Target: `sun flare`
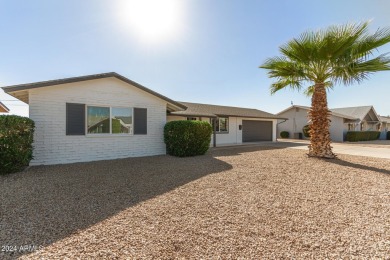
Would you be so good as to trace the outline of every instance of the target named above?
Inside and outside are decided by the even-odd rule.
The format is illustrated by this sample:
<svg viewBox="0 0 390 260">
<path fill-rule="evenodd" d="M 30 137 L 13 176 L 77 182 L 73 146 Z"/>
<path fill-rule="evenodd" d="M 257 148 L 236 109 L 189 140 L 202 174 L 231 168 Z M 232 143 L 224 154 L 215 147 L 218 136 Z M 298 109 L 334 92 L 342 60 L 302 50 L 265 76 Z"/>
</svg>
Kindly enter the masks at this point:
<svg viewBox="0 0 390 260">
<path fill-rule="evenodd" d="M 129 0 L 125 1 L 122 1 L 120 7 L 120 21 L 130 28 L 132 33 L 133 33 L 141 40 L 148 43 L 165 41 L 173 38 L 179 34 L 181 28 L 183 10 L 182 1 L 178 0 Z"/>
</svg>

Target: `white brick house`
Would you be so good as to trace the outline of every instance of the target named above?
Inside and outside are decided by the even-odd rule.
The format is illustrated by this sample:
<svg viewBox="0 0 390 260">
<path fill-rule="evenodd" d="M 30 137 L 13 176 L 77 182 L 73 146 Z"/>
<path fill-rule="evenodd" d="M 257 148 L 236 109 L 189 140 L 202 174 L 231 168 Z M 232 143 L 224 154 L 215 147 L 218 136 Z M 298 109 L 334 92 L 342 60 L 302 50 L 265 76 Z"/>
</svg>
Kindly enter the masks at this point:
<svg viewBox="0 0 390 260">
<path fill-rule="evenodd" d="M 45 165 L 91 161 L 166 154 L 166 149 L 163 139 L 163 128 L 167 121 L 189 119 L 193 120 L 198 108 L 214 109 L 215 114 L 197 115 L 199 120 L 203 115 L 203 119 L 211 123 L 210 118 L 215 119 L 218 125 L 216 128 L 219 133 L 214 135 L 217 144 L 234 144 L 252 141 L 275 141 L 277 116 L 255 109 L 239 108 L 176 102 L 116 73 L 107 73 L 3 87 L 5 92 L 28 104 L 30 117 L 35 123 L 33 159 L 29 165 Z"/>
<path fill-rule="evenodd" d="M 276 130 L 277 120 L 280 118 L 270 113 L 255 109 L 237 107 L 223 106 L 184 102 L 180 102 L 188 108 L 183 111 L 170 112 L 167 117 L 167 121 L 182 120 L 196 120 L 207 121 L 214 125 L 213 120 L 215 120 L 216 128 L 212 137 L 211 145 L 222 145 L 241 144 L 251 142 L 272 141 L 276 141 Z"/>
<path fill-rule="evenodd" d="M 34 148 L 33 159 L 29 165 L 69 163 L 120 158 L 165 154 L 166 150 L 163 138 L 163 128 L 166 122 L 166 111 L 184 110 L 185 106 L 160 95 L 133 82 L 115 73 L 102 74 L 54 81 L 36 83 L 5 87 L 5 92 L 29 104 L 30 117 L 35 123 Z M 67 134 L 67 119 L 66 115 L 67 104 L 85 104 L 85 120 L 89 121 L 88 108 L 104 108 L 112 113 L 114 108 L 127 108 L 132 118 L 133 108 L 142 108 L 147 110 L 147 133 L 136 135 L 130 128 L 128 133 L 113 133 L 108 130 L 109 133 L 92 133 L 88 131 L 88 123 L 84 134 Z"/>
</svg>

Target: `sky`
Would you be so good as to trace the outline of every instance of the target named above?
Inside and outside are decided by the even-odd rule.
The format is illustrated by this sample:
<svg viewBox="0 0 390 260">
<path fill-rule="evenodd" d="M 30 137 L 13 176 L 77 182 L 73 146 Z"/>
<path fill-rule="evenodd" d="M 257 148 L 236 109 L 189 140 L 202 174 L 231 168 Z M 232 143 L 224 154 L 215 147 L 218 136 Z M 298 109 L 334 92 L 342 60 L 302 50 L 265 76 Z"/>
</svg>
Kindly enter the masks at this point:
<svg viewBox="0 0 390 260">
<path fill-rule="evenodd" d="M 114 71 L 174 100 L 210 104 L 255 108 L 275 114 L 290 106 L 292 101 L 295 105 L 310 105 L 310 98 L 301 93 L 286 89 L 271 95 L 269 89 L 272 80 L 268 78 L 265 70 L 257 68 L 268 58 L 278 55 L 278 47 L 309 29 L 314 30 L 333 25 L 371 20 L 370 31 L 390 26 L 390 1 L 384 0 L 294 0 L 245 0 L 166 0 L 162 1 L 144 0 L 56 0 L 37 0 L 33 1 L 13 0 L 0 0 L 0 87 L 25 83 L 108 72 Z M 379 115 L 390 115 L 390 71 L 373 74 L 370 79 L 360 84 L 346 87 L 339 84 L 328 93 L 328 106 L 332 108 L 354 106 L 373 105 Z M 28 105 L 11 97 L 0 90 L 0 101 L 10 108 L 12 114 L 28 116 Z M 379 53 L 390 52 L 390 44 L 379 49 Z"/>
</svg>

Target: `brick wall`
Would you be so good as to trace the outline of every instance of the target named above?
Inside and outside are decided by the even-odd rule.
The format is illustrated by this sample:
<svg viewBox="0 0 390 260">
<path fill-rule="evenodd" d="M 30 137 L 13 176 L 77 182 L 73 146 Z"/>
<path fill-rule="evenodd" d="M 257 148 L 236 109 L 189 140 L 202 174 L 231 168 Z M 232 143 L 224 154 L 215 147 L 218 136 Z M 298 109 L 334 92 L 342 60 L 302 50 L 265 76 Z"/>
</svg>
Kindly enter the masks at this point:
<svg viewBox="0 0 390 260">
<path fill-rule="evenodd" d="M 166 102 L 152 95 L 115 78 L 107 78 L 34 89 L 29 91 L 30 118 L 34 120 L 36 125 L 34 140 L 34 158 L 29 165 L 42 165 L 100 160 L 165 154 L 165 145 L 163 141 L 163 128 L 166 122 Z M 134 135 L 124 136 L 106 135 L 66 136 L 65 132 L 66 126 L 66 102 L 71 103 L 81 103 L 89 105 L 136 107 L 147 108 L 148 118 L 147 135 Z"/>
</svg>

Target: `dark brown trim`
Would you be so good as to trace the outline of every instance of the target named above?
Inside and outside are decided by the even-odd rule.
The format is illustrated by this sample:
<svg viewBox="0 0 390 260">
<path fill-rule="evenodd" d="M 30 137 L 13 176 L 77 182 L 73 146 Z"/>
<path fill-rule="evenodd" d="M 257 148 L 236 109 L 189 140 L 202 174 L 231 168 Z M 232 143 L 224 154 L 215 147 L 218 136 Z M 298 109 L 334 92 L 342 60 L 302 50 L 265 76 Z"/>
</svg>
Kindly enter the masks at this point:
<svg viewBox="0 0 390 260">
<path fill-rule="evenodd" d="M 187 114 L 182 114 L 168 113 L 167 116 L 172 116 L 187 117 L 201 117 L 214 118 L 218 117 L 216 115 L 212 116 L 208 115 L 203 115 Z"/>
<path fill-rule="evenodd" d="M 140 89 L 164 100 L 174 105 L 183 109 L 187 108 L 186 106 L 180 103 L 170 99 L 150 89 L 119 74 L 115 72 L 108 72 L 110 73 L 105 73 L 76 77 L 60 79 L 31 83 L 15 85 L 3 87 L 2 88 L 7 94 L 12 92 L 26 90 L 43 87 L 72 83 L 105 78 L 114 77 L 125 82 L 134 86 Z"/>
<path fill-rule="evenodd" d="M 3 113 L 8 113 L 10 111 L 8 107 L 4 104 L 1 102 L 0 103 L 0 107 L 2 107 L 3 108 L 5 112 Z"/>
<path fill-rule="evenodd" d="M 216 118 L 212 118 L 213 122 L 213 147 L 216 147 Z"/>
<path fill-rule="evenodd" d="M 209 118 L 224 117 L 235 117 L 248 118 L 267 119 L 275 119 L 288 120 L 288 118 L 278 117 L 260 117 L 254 116 L 238 115 L 234 114 L 230 115 L 220 114 L 212 116 L 211 115 L 197 114 L 187 113 L 189 114 L 183 113 L 179 113 L 173 112 L 166 115 L 170 116 L 174 116 L 191 117 L 205 117 Z M 185 112 L 184 110 L 183 112 Z"/>
</svg>

